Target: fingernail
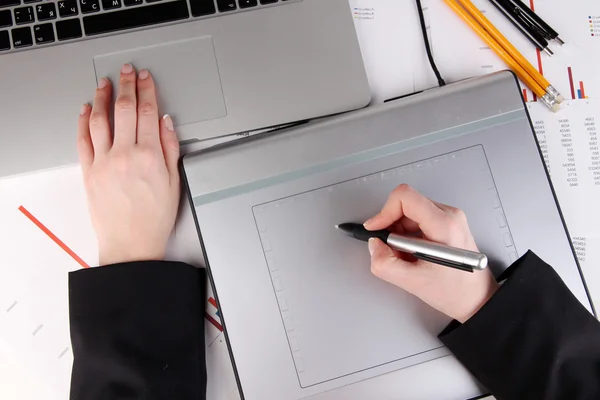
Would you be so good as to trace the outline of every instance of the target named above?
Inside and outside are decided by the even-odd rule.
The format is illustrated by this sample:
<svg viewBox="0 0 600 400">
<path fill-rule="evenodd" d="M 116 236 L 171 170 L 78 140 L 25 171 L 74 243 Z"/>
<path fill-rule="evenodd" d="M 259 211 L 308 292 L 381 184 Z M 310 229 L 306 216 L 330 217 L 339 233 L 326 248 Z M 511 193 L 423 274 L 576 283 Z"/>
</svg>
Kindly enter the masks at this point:
<svg viewBox="0 0 600 400">
<path fill-rule="evenodd" d="M 80 115 L 84 115 L 87 111 L 88 107 L 88 104 L 85 103 L 81 105 L 80 111 Z"/>
<path fill-rule="evenodd" d="M 368 242 L 368 247 L 370 255 L 373 256 L 373 255 L 375 251 L 375 247 L 376 245 L 375 240 L 377 239 L 373 238 L 370 238 Z"/>
<path fill-rule="evenodd" d="M 98 83 L 98 88 L 102 89 L 106 87 L 108 83 L 108 82 L 107 78 L 104 78 L 104 77 L 100 79 Z"/>
<path fill-rule="evenodd" d="M 174 131 L 174 127 L 172 119 L 168 114 L 165 114 L 163 117 L 164 122 L 165 120 L 165 125 L 168 130 L 170 131 Z"/>
<path fill-rule="evenodd" d="M 132 72 L 133 70 L 133 66 L 131 64 L 127 63 L 123 65 L 121 71 L 124 74 L 128 74 Z"/>
<path fill-rule="evenodd" d="M 145 70 L 140 71 L 138 77 L 142 80 L 147 79 L 149 76 L 149 74 L 148 70 L 144 69 Z"/>
<path fill-rule="evenodd" d="M 363 226 L 368 229 L 368 227 L 375 219 L 375 217 L 371 218 L 364 222 Z"/>
</svg>

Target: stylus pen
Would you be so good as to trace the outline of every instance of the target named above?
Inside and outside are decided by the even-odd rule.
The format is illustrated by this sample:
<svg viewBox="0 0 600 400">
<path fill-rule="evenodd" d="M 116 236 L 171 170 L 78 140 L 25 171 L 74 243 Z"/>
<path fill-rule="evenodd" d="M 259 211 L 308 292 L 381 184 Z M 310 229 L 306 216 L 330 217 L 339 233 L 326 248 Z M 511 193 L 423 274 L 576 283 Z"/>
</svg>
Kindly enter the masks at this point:
<svg viewBox="0 0 600 400">
<path fill-rule="evenodd" d="M 367 241 L 371 238 L 378 238 L 395 250 L 410 254 L 417 258 L 422 260 L 468 272 L 474 272 L 474 270 L 482 270 L 486 268 L 488 264 L 488 258 L 483 254 L 466 250 L 460 249 L 418 238 L 402 236 L 386 230 L 374 231 L 368 231 L 363 225 L 355 223 L 344 223 L 336 226 L 337 229 L 349 236 L 362 241 Z"/>
<path fill-rule="evenodd" d="M 511 3 L 515 7 L 519 9 L 544 36 L 548 39 L 557 41 L 560 45 L 564 45 L 564 41 L 559 37 L 559 33 L 557 32 L 547 23 L 538 15 L 530 8 L 519 0 L 505 0 L 506 2 Z"/>
</svg>

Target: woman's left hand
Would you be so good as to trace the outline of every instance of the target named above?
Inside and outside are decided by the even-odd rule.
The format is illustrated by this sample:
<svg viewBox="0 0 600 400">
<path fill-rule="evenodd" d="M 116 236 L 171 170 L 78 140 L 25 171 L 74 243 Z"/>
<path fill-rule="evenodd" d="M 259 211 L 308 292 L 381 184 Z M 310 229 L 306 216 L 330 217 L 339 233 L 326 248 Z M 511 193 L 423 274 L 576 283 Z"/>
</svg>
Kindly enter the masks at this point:
<svg viewBox="0 0 600 400">
<path fill-rule="evenodd" d="M 112 101 L 112 85 L 105 77 L 100 80 L 95 96 L 93 108 L 86 104 L 82 106 L 79 119 L 77 143 L 92 222 L 98 238 L 100 265 L 146 260 L 162 260 L 165 256 L 168 239 L 175 223 L 180 197 L 180 180 L 178 170 L 179 144 L 170 116 L 159 118 L 154 82 L 148 71 L 142 70 L 138 75 L 131 65 L 125 64 L 121 70 L 118 93 L 114 108 L 114 136 L 109 121 L 109 111 Z"/>
</svg>

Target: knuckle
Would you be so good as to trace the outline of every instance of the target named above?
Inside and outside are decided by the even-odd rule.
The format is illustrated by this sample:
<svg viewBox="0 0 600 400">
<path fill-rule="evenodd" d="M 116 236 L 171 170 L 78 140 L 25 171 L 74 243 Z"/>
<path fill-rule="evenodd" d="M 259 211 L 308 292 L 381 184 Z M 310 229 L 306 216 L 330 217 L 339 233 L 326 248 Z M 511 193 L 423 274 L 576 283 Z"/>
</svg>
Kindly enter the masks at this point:
<svg viewBox="0 0 600 400">
<path fill-rule="evenodd" d="M 147 172 L 149 171 L 153 171 L 157 168 L 158 164 L 158 158 L 155 151 L 148 149 L 141 149 L 139 153 L 138 158 L 140 165 L 143 171 Z"/>
<path fill-rule="evenodd" d="M 394 190 L 395 194 L 400 196 L 404 196 L 408 194 L 413 192 L 414 190 L 410 185 L 406 184 L 402 184 L 395 188 Z"/>
<path fill-rule="evenodd" d="M 455 207 L 454 212 L 455 216 L 462 220 L 466 220 L 466 216 L 465 212 L 462 209 L 456 208 Z"/>
<path fill-rule="evenodd" d="M 78 135 L 76 141 L 78 147 L 79 145 L 79 148 L 83 148 L 83 147 L 88 145 L 89 141 L 87 137 L 82 135 Z"/>
<path fill-rule="evenodd" d="M 175 155 L 175 158 L 179 159 L 180 148 L 179 141 L 175 139 L 176 140 L 170 140 L 168 141 L 164 144 L 166 148 L 170 153 Z"/>
<path fill-rule="evenodd" d="M 126 174 L 131 168 L 131 159 L 124 153 L 118 153 L 113 156 L 111 161 L 113 166 L 120 172 Z"/>
<path fill-rule="evenodd" d="M 157 109 L 154 103 L 147 101 L 143 101 L 138 104 L 138 114 L 144 116 L 152 116 L 157 114 Z"/>
<path fill-rule="evenodd" d="M 450 211 L 452 215 L 454 220 L 455 220 L 459 223 L 463 223 L 466 222 L 466 216 L 465 212 L 461 209 L 452 207 L 451 209 L 450 207 Z"/>
<path fill-rule="evenodd" d="M 448 222 L 448 227 L 450 231 L 456 233 L 461 232 L 464 228 L 464 223 L 458 218 L 453 216 Z"/>
<path fill-rule="evenodd" d="M 93 112 L 91 113 L 89 123 L 90 127 L 98 127 L 102 125 L 105 121 L 105 119 L 106 119 L 104 115 L 98 112 Z"/>
<path fill-rule="evenodd" d="M 135 84 L 135 83 L 137 79 L 136 74 L 121 74 L 119 80 L 120 84 L 123 85 L 127 85 L 127 86 Z"/>
<path fill-rule="evenodd" d="M 121 111 L 130 111 L 134 109 L 135 107 L 135 101 L 131 96 L 123 95 L 119 95 L 115 103 L 115 108 Z"/>
<path fill-rule="evenodd" d="M 383 275 L 383 267 L 381 262 L 372 262 L 371 265 L 371 273 L 375 276 L 381 278 Z"/>
</svg>

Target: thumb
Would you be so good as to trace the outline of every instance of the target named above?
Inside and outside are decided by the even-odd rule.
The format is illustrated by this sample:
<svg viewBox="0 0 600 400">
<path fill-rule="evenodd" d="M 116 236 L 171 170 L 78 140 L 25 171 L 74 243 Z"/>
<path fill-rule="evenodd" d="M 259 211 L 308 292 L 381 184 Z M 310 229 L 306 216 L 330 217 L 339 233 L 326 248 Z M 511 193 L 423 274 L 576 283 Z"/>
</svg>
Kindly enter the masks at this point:
<svg viewBox="0 0 600 400">
<path fill-rule="evenodd" d="M 387 245 L 377 238 L 371 238 L 368 243 L 369 251 L 371 255 L 371 271 L 376 277 L 395 284 L 399 274 L 402 274 L 408 266 L 409 263 L 397 257 L 393 250 Z"/>
</svg>

